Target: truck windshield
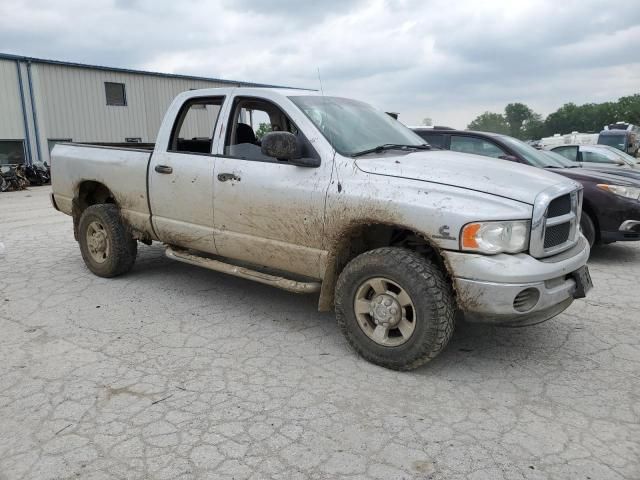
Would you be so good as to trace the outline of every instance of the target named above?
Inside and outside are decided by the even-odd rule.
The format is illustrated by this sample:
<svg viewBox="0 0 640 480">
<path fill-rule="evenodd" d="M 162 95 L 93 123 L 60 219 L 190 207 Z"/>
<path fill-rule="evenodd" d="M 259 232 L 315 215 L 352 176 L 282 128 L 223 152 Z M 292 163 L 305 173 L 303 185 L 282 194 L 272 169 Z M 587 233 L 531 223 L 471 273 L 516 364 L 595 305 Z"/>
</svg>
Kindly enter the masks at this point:
<svg viewBox="0 0 640 480">
<path fill-rule="evenodd" d="M 365 103 L 354 100 L 336 97 L 310 96 L 289 96 L 290 100 L 311 120 L 336 151 L 345 156 L 352 156 L 385 145 L 391 145 L 413 147 L 419 147 L 424 145 L 424 140 L 412 131 L 390 116 Z"/>
<path fill-rule="evenodd" d="M 538 150 L 523 142 L 512 137 L 504 136 L 500 136 L 501 140 L 519 155 L 525 159 L 531 165 L 543 168 L 568 168 L 575 167 L 578 165 L 554 152 Z"/>
<path fill-rule="evenodd" d="M 598 140 L 598 144 L 611 146 L 616 148 L 620 150 L 625 150 L 626 136 L 625 132 L 620 134 L 610 134 L 606 135 L 600 134 Z"/>
</svg>

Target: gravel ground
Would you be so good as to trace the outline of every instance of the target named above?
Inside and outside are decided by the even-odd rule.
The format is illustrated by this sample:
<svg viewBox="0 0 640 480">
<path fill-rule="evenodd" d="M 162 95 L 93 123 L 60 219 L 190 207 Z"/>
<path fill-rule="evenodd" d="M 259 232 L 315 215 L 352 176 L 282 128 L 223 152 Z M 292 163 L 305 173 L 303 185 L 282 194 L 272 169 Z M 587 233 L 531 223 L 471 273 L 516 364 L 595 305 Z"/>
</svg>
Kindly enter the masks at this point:
<svg viewBox="0 0 640 480">
<path fill-rule="evenodd" d="M 640 479 L 640 245 L 616 244 L 594 250 L 590 266 L 595 287 L 587 299 L 575 302 L 565 314 L 541 325 L 515 330 L 460 323 L 447 350 L 429 365 L 410 373 L 392 372 L 367 363 L 354 355 L 338 332 L 332 315 L 315 311 L 316 300 L 168 260 L 160 245 L 141 246 L 137 263 L 130 275 L 108 280 L 91 275 L 85 267 L 73 237 L 71 220 L 49 207 L 47 186 L 0 196 L 0 295 L 0 478 L 167 479 L 208 478 L 297 479 L 370 478 L 481 479 Z"/>
</svg>

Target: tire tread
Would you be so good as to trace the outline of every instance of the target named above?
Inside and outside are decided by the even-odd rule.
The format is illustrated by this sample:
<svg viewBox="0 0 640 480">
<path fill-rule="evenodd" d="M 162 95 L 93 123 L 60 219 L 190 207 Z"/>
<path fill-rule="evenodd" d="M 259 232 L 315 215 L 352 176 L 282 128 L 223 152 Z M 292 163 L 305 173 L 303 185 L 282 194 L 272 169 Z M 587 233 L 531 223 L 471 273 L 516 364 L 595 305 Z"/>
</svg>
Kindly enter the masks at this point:
<svg viewBox="0 0 640 480">
<path fill-rule="evenodd" d="M 345 303 L 350 301 L 344 296 L 348 289 L 348 272 L 361 269 L 373 262 L 379 262 L 381 257 L 394 264 L 403 266 L 409 277 L 409 281 L 422 283 L 428 291 L 432 313 L 431 318 L 436 322 L 433 326 L 437 333 L 435 343 L 429 344 L 425 343 L 419 346 L 419 350 L 412 355 L 413 358 L 405 362 L 401 361 L 386 363 L 382 366 L 399 370 L 412 370 L 426 363 L 436 357 L 447 345 L 454 333 L 456 306 L 451 285 L 441 270 L 433 262 L 416 252 L 408 249 L 396 247 L 384 247 L 368 251 L 354 258 L 343 270 L 336 283 L 335 308 L 338 326 L 356 352 L 365 358 L 381 365 L 380 359 L 375 358 L 355 341 L 349 330 L 345 316 Z"/>
<path fill-rule="evenodd" d="M 81 252 L 86 265 L 95 274 L 99 276 L 109 278 L 121 275 L 131 270 L 135 262 L 137 254 L 137 241 L 132 237 L 130 232 L 122 220 L 117 206 L 113 204 L 97 204 L 87 207 L 84 211 L 81 216 L 79 224 L 79 241 L 81 245 Z M 92 267 L 90 256 L 86 251 L 86 237 L 85 233 L 87 219 L 92 215 L 96 216 L 104 223 L 104 227 L 111 233 L 111 244 L 112 254 L 114 261 L 109 263 L 109 268 L 100 270 Z"/>
</svg>

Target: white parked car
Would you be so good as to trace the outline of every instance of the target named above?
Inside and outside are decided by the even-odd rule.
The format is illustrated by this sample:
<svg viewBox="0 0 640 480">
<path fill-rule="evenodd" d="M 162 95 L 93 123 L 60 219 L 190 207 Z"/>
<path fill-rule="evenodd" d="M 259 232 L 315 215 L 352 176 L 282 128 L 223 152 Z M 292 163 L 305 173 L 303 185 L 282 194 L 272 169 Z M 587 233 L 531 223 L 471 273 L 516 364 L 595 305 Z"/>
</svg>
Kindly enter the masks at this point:
<svg viewBox="0 0 640 480">
<path fill-rule="evenodd" d="M 640 163 L 637 159 L 614 147 L 603 145 L 577 145 L 563 145 L 550 148 L 550 150 L 561 155 L 585 168 L 625 168 L 640 169 Z"/>
</svg>

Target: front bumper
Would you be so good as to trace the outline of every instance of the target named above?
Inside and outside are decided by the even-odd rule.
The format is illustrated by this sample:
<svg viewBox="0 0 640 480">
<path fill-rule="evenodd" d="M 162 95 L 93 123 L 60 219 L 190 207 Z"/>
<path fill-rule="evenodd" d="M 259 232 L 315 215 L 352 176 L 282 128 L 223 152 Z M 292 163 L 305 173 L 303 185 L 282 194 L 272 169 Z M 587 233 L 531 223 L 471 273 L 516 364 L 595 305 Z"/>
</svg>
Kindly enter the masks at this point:
<svg viewBox="0 0 640 480">
<path fill-rule="evenodd" d="M 601 231 L 600 236 L 603 243 L 610 243 L 618 241 L 635 241 L 640 240 L 640 221 L 634 220 L 627 220 L 622 223 L 617 231 L 609 232 L 611 231 Z"/>
<path fill-rule="evenodd" d="M 581 234 L 577 244 L 569 250 L 552 257 L 537 259 L 526 254 L 486 256 L 459 252 L 445 252 L 448 264 L 453 274 L 459 307 L 464 312 L 466 321 L 498 324 L 508 326 L 521 326 L 534 324 L 550 319 L 565 310 L 573 302 L 577 284 L 572 274 L 586 264 L 589 256 L 589 244 Z"/>
</svg>

